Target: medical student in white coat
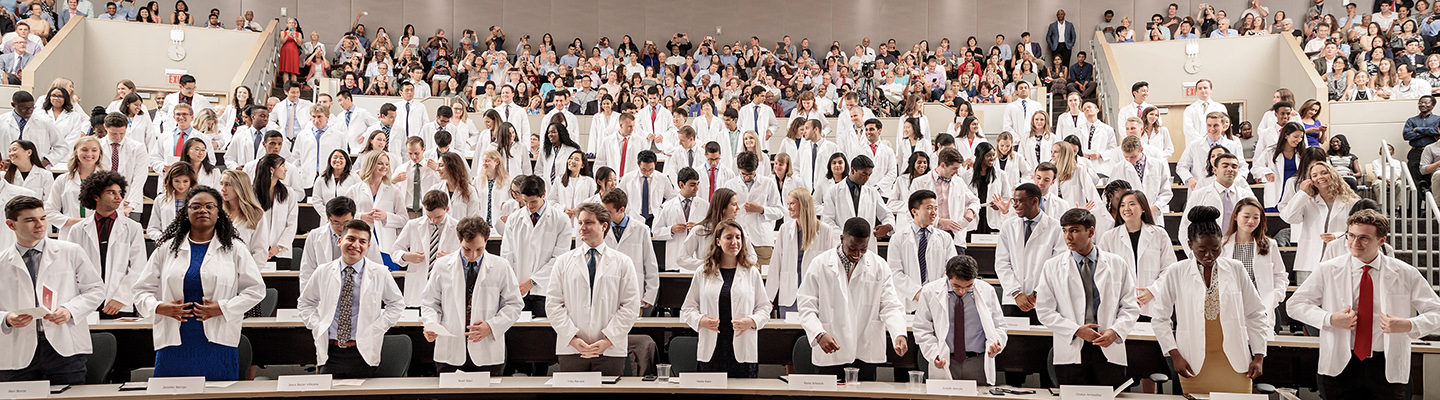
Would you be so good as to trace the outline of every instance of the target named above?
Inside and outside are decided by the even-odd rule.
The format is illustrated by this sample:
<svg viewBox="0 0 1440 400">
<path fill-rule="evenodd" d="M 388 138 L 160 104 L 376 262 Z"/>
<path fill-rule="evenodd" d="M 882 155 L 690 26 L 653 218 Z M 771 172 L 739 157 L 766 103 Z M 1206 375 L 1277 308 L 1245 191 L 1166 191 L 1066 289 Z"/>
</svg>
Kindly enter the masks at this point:
<svg viewBox="0 0 1440 400">
<path fill-rule="evenodd" d="M 1260 376 L 1274 317 L 1261 299 L 1244 265 L 1238 260 L 1220 257 L 1222 250 L 1222 234 L 1216 220 L 1220 218 L 1220 210 L 1207 206 L 1192 208 L 1186 216 L 1192 222 L 1186 235 L 1196 257 L 1166 267 L 1158 281 L 1155 292 L 1155 313 L 1152 325 L 1162 351 L 1170 357 L 1186 394 L 1207 394 L 1213 392 L 1246 393 L 1251 392 L 1252 380 Z"/>
<path fill-rule="evenodd" d="M 699 372 L 725 372 L 731 378 L 754 378 L 758 376 L 758 332 L 768 321 L 772 305 L 765 295 L 765 287 L 759 265 L 754 264 L 744 252 L 750 249 L 745 244 L 745 234 L 742 227 L 732 219 L 720 223 L 704 267 L 695 271 L 680 313 L 682 320 L 699 334 L 699 343 L 696 354 Z"/>
<path fill-rule="evenodd" d="M 299 209 L 297 204 L 304 193 L 304 189 L 291 186 L 284 179 L 289 173 L 290 164 L 279 155 L 270 154 L 260 158 L 249 174 L 254 176 L 253 186 L 257 200 L 264 211 L 264 220 L 256 234 L 260 244 L 267 246 L 267 259 L 277 259 L 279 264 L 288 266 L 293 260 L 292 242 L 297 229 Z"/>
<path fill-rule="evenodd" d="M 1286 176 L 1287 166 L 1293 165 L 1296 170 L 1295 175 L 1305 176 L 1305 171 L 1297 171 L 1303 165 L 1303 154 L 1306 148 L 1306 140 L 1303 126 L 1299 122 L 1287 123 L 1279 128 L 1278 138 L 1271 140 L 1275 144 L 1270 147 L 1261 147 L 1258 141 L 1254 154 L 1255 168 L 1252 173 L 1256 180 L 1264 186 L 1263 199 L 1267 209 L 1278 210 L 1281 203 L 1292 198 L 1297 187 L 1292 181 L 1293 176 Z"/>
<path fill-rule="evenodd" d="M 0 115 L 0 143 L 10 143 L 17 140 L 25 140 L 33 142 L 41 155 L 42 165 L 47 168 L 53 164 L 58 168 L 64 165 L 71 152 L 63 134 L 53 122 L 40 118 L 35 118 L 35 100 L 29 91 L 16 91 L 12 96 L 11 103 L 12 111 Z M 8 154 L 0 158 L 4 160 L 9 159 Z M 26 121 L 25 125 L 18 124 L 22 120 Z"/>
<path fill-rule="evenodd" d="M 531 311 L 535 317 L 543 317 L 547 311 L 545 298 L 549 280 L 559 256 L 570 249 L 574 237 L 572 219 L 559 207 L 545 202 L 545 181 L 537 176 L 530 175 L 516 178 L 511 187 L 517 187 L 516 208 L 507 216 L 500 255 L 509 261 L 516 274 L 520 291 L 526 304 L 523 311 Z"/>
<path fill-rule="evenodd" d="M 752 152 L 744 152 L 736 158 L 739 175 L 721 184 L 720 188 L 728 188 L 734 192 L 739 214 L 734 218 L 746 229 L 751 246 L 757 250 L 757 258 L 761 264 L 767 264 L 772 256 L 775 239 L 774 232 L 775 221 L 783 218 L 782 202 L 774 180 L 759 178 L 759 156 Z M 715 198 L 711 197 L 712 206 L 716 203 Z"/>
<path fill-rule="evenodd" d="M 866 219 L 852 218 L 843 223 L 840 245 L 834 249 L 824 250 L 813 262 L 797 292 L 798 305 L 801 322 L 812 350 L 811 362 L 819 369 L 819 373 L 844 378 L 844 368 L 860 368 L 860 380 L 874 380 L 876 364 L 886 362 L 885 332 L 888 332 L 896 355 L 903 356 L 908 352 L 907 325 L 903 304 L 895 294 L 891 272 L 879 255 L 867 251 L 872 229 Z"/>
<path fill-rule="evenodd" d="M 1285 303 L 1288 317 L 1319 329 L 1320 334 L 1317 384 L 1325 398 L 1408 398 L 1410 390 L 1412 341 L 1440 330 L 1440 299 L 1417 269 L 1398 259 L 1382 254 L 1381 249 L 1386 243 L 1390 229 L 1390 218 L 1373 210 L 1363 210 L 1347 219 L 1346 244 L 1350 251 L 1347 256 L 1324 261 L 1317 267 L 1312 279 L 1303 282 Z"/>
<path fill-rule="evenodd" d="M 343 236 L 340 240 L 341 258 L 322 264 L 301 291 L 297 304 L 298 315 L 312 334 L 320 374 L 330 374 L 339 379 L 361 379 L 373 377 L 380 363 L 385 332 L 396 325 L 404 311 L 405 303 L 399 287 L 385 265 L 366 259 L 372 237 L 370 227 L 364 221 L 352 220 L 346 223 Z"/>
<path fill-rule="evenodd" d="M 1060 221 L 1065 244 L 1069 250 L 1045 261 L 1036 290 L 1036 310 L 1040 320 L 1053 333 L 1054 363 L 1057 385 L 1094 385 L 1119 386 L 1127 377 L 1126 340 L 1139 315 L 1132 267 L 1118 255 L 1102 251 L 1093 243 L 1094 217 L 1087 209 L 1072 209 L 1063 214 Z"/>
<path fill-rule="evenodd" d="M 87 355 L 93 351 L 87 317 L 104 301 L 106 288 L 97 271 L 87 265 L 79 248 L 72 243 L 46 238 L 49 226 L 45 222 L 43 203 L 35 197 L 20 196 L 5 204 L 6 226 L 15 232 L 17 243 L 0 249 L 0 281 L 14 289 L 0 292 L 0 340 L 6 350 L 0 360 L 0 382 L 46 380 L 53 384 L 76 385 L 85 383 Z M 42 306 L 51 311 L 42 317 L 14 312 Z M 45 304 L 42 287 L 54 291 L 50 304 Z M 37 252 L 27 258 L 24 253 Z"/>
<path fill-rule="evenodd" d="M 1162 215 L 1169 211 L 1173 193 L 1168 161 L 1147 155 L 1144 150 L 1142 142 L 1138 136 L 1127 136 L 1121 143 L 1120 147 L 1122 155 L 1121 160 L 1114 162 L 1108 175 L 1111 181 L 1122 180 L 1128 182 L 1132 188 L 1144 193 L 1154 200 L 1150 204 L 1152 214 Z"/>
<path fill-rule="evenodd" d="M 945 278 L 932 281 L 922 287 L 915 315 L 913 331 L 919 348 L 928 367 L 929 379 L 976 380 L 992 386 L 995 382 L 995 359 L 1008 343 L 1008 336 L 1000 303 L 993 287 L 979 278 L 978 263 L 969 255 L 957 255 L 945 262 Z"/>
<path fill-rule="evenodd" d="M 265 286 L 252 254 L 237 234 L 238 228 L 230 226 L 221 203 L 223 197 L 216 189 L 202 186 L 192 190 L 186 202 L 187 214 L 174 222 L 161 239 L 135 284 L 135 306 L 139 316 L 151 320 L 156 354 L 155 377 L 204 376 L 207 381 L 233 381 L 239 379 L 238 350 L 244 314 L 265 297 Z"/>
<path fill-rule="evenodd" d="M 1197 138 L 1189 142 L 1176 167 L 1176 174 L 1182 182 L 1192 189 L 1199 184 L 1206 175 L 1211 149 L 1217 146 L 1222 147 L 1232 154 L 1244 155 L 1243 147 L 1239 140 L 1229 134 L 1230 125 L 1228 115 L 1216 111 L 1205 118 L 1205 133 Z M 1244 177 L 1250 176 L 1250 165 L 1241 158 L 1239 176 Z"/>
<path fill-rule="evenodd" d="M 1289 278 L 1276 241 L 1267 235 L 1268 230 L 1262 204 L 1257 199 L 1242 199 L 1237 205 L 1226 235 L 1221 257 L 1240 261 L 1251 277 L 1262 303 L 1273 321 L 1276 317 L 1280 302 L 1285 299 Z M 1344 247 L 1337 245 L 1331 247 L 1339 250 L 1341 255 L 1346 254 Z M 1267 330 L 1267 338 L 1273 338 L 1274 330 Z"/>
<path fill-rule="evenodd" d="M 808 189 L 797 187 L 790 190 L 786 196 L 788 216 L 779 231 L 766 282 L 767 298 L 775 301 L 778 306 L 778 314 L 782 319 L 797 314 L 797 290 L 814 259 L 824 251 L 836 247 L 839 243 L 839 235 L 834 227 L 821 221 L 815 211 L 814 203 Z"/>
<path fill-rule="evenodd" d="M 105 284 L 105 297 L 100 309 L 102 317 L 117 317 L 121 313 L 131 316 L 133 299 L 132 288 L 140 270 L 144 268 L 147 259 L 143 228 L 138 222 L 119 213 L 129 188 L 125 178 L 115 172 L 102 170 L 91 175 L 82 185 L 80 200 L 82 206 L 95 211 L 94 217 L 81 219 L 62 239 L 80 247 L 87 265 L 97 269 Z"/>
<path fill-rule="evenodd" d="M 547 315 L 556 334 L 555 353 L 559 359 L 558 372 L 598 371 L 607 376 L 619 376 L 623 371 L 628 349 L 628 334 L 639 315 L 641 302 L 641 283 L 630 257 L 606 245 L 604 237 L 607 233 L 612 216 L 601 204 L 585 202 L 577 213 L 577 247 L 558 257 L 546 298 Z"/>
<path fill-rule="evenodd" d="M 1037 298 L 1036 287 L 1040 282 L 1042 269 L 1046 261 L 1055 256 L 1065 253 L 1065 245 L 1062 239 L 1057 219 L 1039 210 L 1041 188 L 1032 183 L 1025 183 L 1014 189 L 1011 201 L 1015 218 L 1011 218 L 1001 226 L 995 257 L 995 269 L 1003 290 L 1002 305 L 1007 316 L 1030 318 L 1032 325 L 1039 323 L 1034 309 Z"/>
<path fill-rule="evenodd" d="M 304 288 L 312 274 L 320 265 L 340 257 L 342 252 L 339 246 L 340 240 L 344 232 L 344 227 L 347 222 L 355 217 L 356 209 L 355 201 L 347 197 L 342 196 L 331 199 L 322 206 L 325 217 L 325 223 L 307 232 L 299 262 L 299 287 Z M 381 258 L 375 246 L 370 246 L 365 256 L 371 261 L 380 262 Z"/>
<path fill-rule="evenodd" d="M 375 236 L 373 247 L 378 247 L 379 260 L 394 268 L 398 268 L 399 253 L 390 248 L 396 241 L 398 231 L 409 220 L 405 207 L 410 202 L 406 191 L 390 180 L 391 162 L 388 152 L 373 151 L 364 155 L 360 163 L 359 180 L 342 195 L 353 200 L 356 204 L 356 218 L 370 224 Z"/>
<path fill-rule="evenodd" d="M 1162 225 L 1158 224 L 1144 192 L 1137 190 L 1125 190 L 1117 193 L 1119 197 L 1117 211 L 1118 217 L 1117 226 L 1109 227 L 1097 226 L 1097 230 L 1105 230 L 1096 240 L 1096 245 L 1103 251 L 1115 254 L 1132 266 L 1135 280 L 1137 302 L 1141 307 L 1141 315 L 1149 318 L 1155 316 L 1153 307 L 1149 304 L 1155 296 L 1153 286 L 1165 267 L 1178 261 L 1171 245 L 1170 236 Z"/>
<path fill-rule="evenodd" d="M 1246 198 L 1255 198 L 1253 191 L 1242 180 L 1238 179 L 1238 157 L 1228 153 L 1217 156 L 1214 165 L 1215 180 L 1200 186 L 1195 190 L 1190 192 L 1186 200 L 1185 210 L 1188 215 L 1189 209 L 1199 206 L 1210 206 L 1222 211 L 1222 220 L 1231 216 L 1226 213 L 1227 208 L 1233 214 L 1235 204 Z M 1186 232 L 1189 224 L 1188 219 L 1180 221 L 1179 232 Z M 1181 245 L 1188 251 L 1188 242 L 1182 240 Z M 1223 231 L 1229 227 L 1221 227 Z"/>
<path fill-rule="evenodd" d="M 432 269 L 439 259 L 457 251 L 460 245 L 456 232 L 457 220 L 449 215 L 450 209 L 449 197 L 442 191 L 432 190 L 425 194 L 422 201 L 423 213 L 420 217 L 409 220 L 401 230 L 392 248 L 396 256 L 396 262 L 405 269 L 405 284 L 403 290 L 406 304 L 413 308 L 418 307 L 423 299 L 423 291 L 432 273 Z"/>
<path fill-rule="evenodd" d="M 523 304 L 514 273 L 505 259 L 485 251 L 491 233 L 489 225 L 480 217 L 469 217 L 461 220 L 456 228 L 460 243 L 460 251 L 443 257 L 437 261 L 432 271 L 433 277 L 426 286 L 420 306 L 425 339 L 436 343 L 434 358 L 438 372 L 488 372 L 493 376 L 502 375 L 506 354 L 506 333 L 518 319 Z"/>
<path fill-rule="evenodd" d="M 709 205 L 708 199 L 699 196 L 698 173 L 694 170 L 687 167 L 679 170 L 676 174 L 676 180 L 679 195 L 665 202 L 654 222 L 653 240 L 665 242 L 665 259 L 663 265 L 666 270 L 676 270 L 685 240 L 689 233 L 704 217 Z"/>
<path fill-rule="evenodd" d="M 936 227 L 952 236 L 960 236 L 958 241 L 963 248 L 966 233 L 978 224 L 978 214 L 982 205 L 977 195 L 971 191 L 967 182 L 956 179 L 961 177 L 960 170 L 967 169 L 963 164 L 963 155 L 956 149 L 943 149 L 936 153 L 934 167 L 931 172 L 912 181 L 905 200 L 920 190 L 927 190 L 936 194 L 937 213 L 933 222 Z M 902 225 L 907 225 L 910 217 L 910 213 L 901 213 Z M 948 257 L 939 259 L 945 261 Z"/>
<path fill-rule="evenodd" d="M 1298 244 L 1293 266 L 1299 283 L 1303 283 L 1318 264 L 1324 261 L 1321 257 L 1328 247 L 1344 245 L 1339 239 L 1343 236 L 1343 228 L 1353 206 L 1359 198 L 1342 179 L 1338 172 L 1327 162 L 1314 162 L 1308 167 L 1308 171 L 1297 172 L 1298 189 L 1291 198 L 1280 204 L 1280 217 L 1292 226 L 1292 241 Z"/>
<path fill-rule="evenodd" d="M 838 227 L 851 218 L 858 217 L 875 226 L 873 234 L 877 238 L 890 236 L 894 228 L 894 218 L 877 189 L 866 185 L 875 169 L 873 161 L 866 155 L 857 156 L 851 163 L 850 172 L 839 184 L 831 186 L 823 197 L 827 202 L 820 211 L 822 220 L 834 227 Z M 876 251 L 876 241 L 869 241 L 869 251 Z"/>
<path fill-rule="evenodd" d="M 954 239 L 949 233 L 934 226 L 938 212 L 936 193 L 927 189 L 922 189 L 911 193 L 907 203 L 911 222 L 895 232 L 890 240 L 890 250 L 887 256 L 889 267 L 894 275 L 896 294 L 904 304 L 907 312 L 915 312 L 922 293 L 922 289 L 927 283 L 938 280 L 945 276 L 945 272 L 942 268 L 957 252 Z"/>
<path fill-rule="evenodd" d="M 641 312 L 652 315 L 659 284 L 659 268 L 652 241 L 651 229 L 638 219 L 626 214 L 626 208 L 629 200 L 625 192 L 617 188 L 612 188 L 601 195 L 601 203 L 616 220 L 612 220 L 609 231 L 604 237 L 606 245 L 630 257 L 642 282 L 641 295 Z"/>
</svg>

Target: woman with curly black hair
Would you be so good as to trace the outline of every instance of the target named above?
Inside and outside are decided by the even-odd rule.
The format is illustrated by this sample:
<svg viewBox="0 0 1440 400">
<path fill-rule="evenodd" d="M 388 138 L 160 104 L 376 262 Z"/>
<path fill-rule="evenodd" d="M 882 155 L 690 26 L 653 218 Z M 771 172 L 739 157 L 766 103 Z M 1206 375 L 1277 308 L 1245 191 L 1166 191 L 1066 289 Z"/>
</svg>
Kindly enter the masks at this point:
<svg viewBox="0 0 1440 400">
<path fill-rule="evenodd" d="M 186 200 L 186 214 L 166 228 L 149 263 L 141 273 L 134 286 L 137 312 L 152 321 L 156 354 L 154 375 L 158 377 L 203 376 L 210 381 L 232 381 L 239 378 L 237 348 L 240 338 L 243 313 L 261 301 L 265 294 L 265 287 L 258 268 L 221 204 L 222 195 L 212 187 L 200 186 L 190 191 Z"/>
</svg>

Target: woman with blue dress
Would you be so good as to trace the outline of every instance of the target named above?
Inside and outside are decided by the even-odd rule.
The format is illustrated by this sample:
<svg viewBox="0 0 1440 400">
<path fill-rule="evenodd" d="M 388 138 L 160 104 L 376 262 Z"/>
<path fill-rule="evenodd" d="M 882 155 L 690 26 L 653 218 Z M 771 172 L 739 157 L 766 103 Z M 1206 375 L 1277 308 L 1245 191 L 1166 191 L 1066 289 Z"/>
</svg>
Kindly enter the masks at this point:
<svg viewBox="0 0 1440 400">
<path fill-rule="evenodd" d="M 221 206 L 221 193 L 207 186 L 200 186 L 187 193 L 183 217 L 176 219 L 165 229 L 149 262 L 135 284 L 136 307 L 143 317 L 151 318 L 156 353 L 154 377 L 204 376 L 207 381 L 233 381 L 239 378 L 238 347 L 244 313 L 263 299 L 266 290 L 257 265 Z"/>
</svg>

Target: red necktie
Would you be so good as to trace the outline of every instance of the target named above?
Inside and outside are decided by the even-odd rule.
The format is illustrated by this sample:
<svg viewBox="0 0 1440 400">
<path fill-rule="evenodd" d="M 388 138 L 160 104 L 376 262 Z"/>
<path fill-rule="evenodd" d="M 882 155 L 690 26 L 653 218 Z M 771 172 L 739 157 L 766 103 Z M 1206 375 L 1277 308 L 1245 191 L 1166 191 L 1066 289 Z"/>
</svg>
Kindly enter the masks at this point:
<svg viewBox="0 0 1440 400">
<path fill-rule="evenodd" d="M 877 148 L 877 144 L 871 142 L 870 147 L 872 151 L 872 156 L 876 155 Z"/>
<path fill-rule="evenodd" d="M 620 169 L 619 176 L 623 178 L 626 168 L 625 168 L 628 151 L 628 136 L 622 138 L 622 144 L 619 169 Z"/>
<path fill-rule="evenodd" d="M 715 175 L 716 177 L 716 168 L 712 166 L 709 170 L 708 174 L 709 184 L 708 194 L 707 199 L 713 197 L 713 194 L 716 188 Z"/>
<path fill-rule="evenodd" d="M 1370 357 L 1372 350 L 1373 296 L 1373 282 L 1370 275 L 1371 266 L 1365 264 L 1362 268 L 1362 274 L 1359 287 L 1359 298 L 1356 312 L 1358 317 L 1353 352 L 1358 359 L 1362 361 Z"/>
<path fill-rule="evenodd" d="M 658 114 L 657 110 L 655 106 L 652 106 L 650 118 L 651 127 L 652 127 L 651 133 L 655 133 L 655 122 Z"/>
<path fill-rule="evenodd" d="M 186 139 L 186 133 L 183 131 L 179 131 L 179 132 L 175 146 L 175 157 L 181 157 L 183 150 L 183 145 Z"/>
</svg>

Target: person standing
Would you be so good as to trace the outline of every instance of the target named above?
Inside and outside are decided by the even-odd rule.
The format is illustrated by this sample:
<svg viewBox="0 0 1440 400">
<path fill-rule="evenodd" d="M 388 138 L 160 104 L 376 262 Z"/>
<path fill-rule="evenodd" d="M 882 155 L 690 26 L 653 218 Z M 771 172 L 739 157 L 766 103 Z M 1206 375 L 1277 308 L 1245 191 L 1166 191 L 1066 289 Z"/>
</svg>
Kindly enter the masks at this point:
<svg viewBox="0 0 1440 400">
<path fill-rule="evenodd" d="M 514 273 L 505 259 L 486 251 L 491 228 L 481 217 L 468 217 L 459 222 L 456 229 L 460 242 L 460 251 L 443 257 L 437 261 L 431 273 L 435 276 L 426 286 L 420 306 L 425 339 L 435 343 L 435 359 L 437 371 L 442 373 L 459 371 L 472 372 L 488 372 L 493 376 L 501 375 L 504 368 L 506 352 L 505 334 L 518 319 L 523 304 Z"/>
<path fill-rule="evenodd" d="M 854 217 L 845 221 L 842 228 L 840 246 L 832 250 L 826 250 L 816 257 L 798 289 L 797 298 L 801 322 L 812 350 L 811 360 L 821 374 L 843 377 L 845 367 L 860 368 L 860 380 L 875 380 L 876 365 L 887 360 L 884 333 L 888 330 L 895 354 L 903 357 L 908 350 L 907 325 L 904 315 L 904 307 L 895 294 L 890 271 L 881 257 L 867 251 L 871 236 L 871 226 L 864 218 Z"/>
<path fill-rule="evenodd" d="M 525 302 L 524 311 L 531 311 L 535 317 L 544 317 L 548 309 L 545 298 L 551 276 L 555 269 L 558 257 L 570 248 L 573 236 L 571 232 L 572 221 L 559 206 L 551 207 L 545 200 L 545 182 L 536 175 L 517 177 L 518 189 L 517 208 L 506 217 L 510 222 L 505 225 L 500 255 L 508 261 L 516 272 L 518 287 Z"/>
<path fill-rule="evenodd" d="M 600 371 L 604 376 L 618 376 L 623 372 L 628 350 L 628 335 L 639 315 L 641 303 L 640 281 L 630 257 L 606 245 L 604 239 L 613 216 L 599 203 L 580 204 L 577 214 L 577 247 L 557 257 L 546 297 L 546 312 L 556 335 L 555 353 L 559 359 L 558 372 Z"/>
<path fill-rule="evenodd" d="M 1103 385 L 1115 387 L 1123 383 L 1127 376 L 1127 361 L 1125 340 L 1139 315 L 1132 267 L 1117 254 L 1100 251 L 1094 244 L 1095 217 L 1086 209 L 1071 209 L 1063 214 L 1059 223 L 1065 243 L 1069 251 L 1048 259 L 1042 267 L 1035 291 L 1037 296 L 1035 308 L 1040 320 L 1053 334 L 1054 364 L 1058 385 Z"/>
<path fill-rule="evenodd" d="M 1070 64 L 1070 58 L 1072 49 L 1076 46 L 1076 34 L 1074 25 L 1066 21 L 1066 14 L 1063 9 L 1056 12 L 1056 21 L 1047 27 L 1046 41 L 1052 53 L 1061 57 L 1063 63 L 1066 65 Z"/>
<path fill-rule="evenodd" d="M 732 219 L 720 223 L 704 267 L 695 272 L 680 312 L 682 320 L 699 334 L 700 342 L 696 355 L 700 372 L 725 372 L 731 378 L 755 378 L 758 374 L 758 332 L 768 321 L 772 305 L 765 293 L 765 284 L 759 268 L 747 255 L 748 248 L 743 228 Z"/>
<path fill-rule="evenodd" d="M 1011 201 L 1017 218 L 1012 218 L 1002 225 L 1000 238 L 996 247 L 995 268 L 1005 294 L 1002 306 L 1007 316 L 1030 318 L 1032 325 L 1038 323 L 1035 307 L 1037 298 L 1036 287 L 1040 282 L 1043 266 L 1047 260 L 1064 252 L 1064 243 L 1061 239 L 1060 227 L 1055 218 L 1042 211 L 1040 206 L 1042 190 L 1033 183 L 1025 183 L 1015 189 Z"/>
<path fill-rule="evenodd" d="M 953 237 L 947 232 L 934 226 L 937 218 L 938 210 L 935 192 L 927 189 L 922 189 L 912 192 L 908 199 L 908 208 L 911 218 L 910 229 L 902 229 L 896 232 L 890 240 L 891 246 L 886 258 L 895 278 L 896 295 L 905 303 L 907 312 L 919 312 L 917 306 L 928 283 L 946 276 L 942 267 L 957 254 Z M 999 310 L 998 303 L 995 309 Z"/>
<path fill-rule="evenodd" d="M 1162 350 L 1172 361 L 1186 394 L 1207 394 L 1213 392 L 1250 393 L 1253 380 L 1261 375 L 1273 318 L 1254 285 L 1248 271 L 1240 261 L 1230 258 L 1222 258 L 1222 233 L 1216 220 L 1220 218 L 1220 211 L 1207 205 L 1190 209 L 1187 219 L 1192 222 L 1186 235 L 1196 257 L 1172 265 L 1164 269 L 1153 290 L 1155 310 L 1152 326 Z"/>
<path fill-rule="evenodd" d="M 207 381 L 233 381 L 239 378 L 238 349 L 244 313 L 260 302 L 265 294 L 265 286 L 254 259 L 220 204 L 222 195 L 213 188 L 201 186 L 191 190 L 186 201 L 186 216 L 177 219 L 167 228 L 149 262 L 136 281 L 134 288 L 136 308 L 141 317 L 151 319 L 156 353 L 154 377 L 204 376 Z"/>
<path fill-rule="evenodd" d="M 1362 210 L 1347 219 L 1346 242 L 1350 255 L 1321 262 L 1311 279 L 1306 280 L 1286 302 L 1287 316 L 1320 330 L 1320 348 L 1317 368 L 1320 393 L 1327 398 L 1372 398 L 1405 399 L 1410 397 L 1411 341 L 1440 330 L 1440 299 L 1419 271 L 1401 260 L 1380 253 L 1386 243 L 1391 223 L 1389 217 L 1372 210 Z"/>
<path fill-rule="evenodd" d="M 1419 112 L 1417 116 L 1408 118 L 1404 125 L 1402 133 L 1403 139 L 1410 143 L 1411 148 L 1407 155 L 1407 163 L 1417 186 L 1423 189 L 1430 187 L 1430 176 L 1424 175 L 1420 168 L 1420 159 L 1426 146 L 1436 142 L 1440 137 L 1440 116 L 1432 114 L 1435 104 L 1434 97 L 1427 95 L 1419 99 L 1417 105 Z"/>
<path fill-rule="evenodd" d="M 339 379 L 360 379 L 374 377 L 380 363 L 384 334 L 399 321 L 405 307 L 403 295 L 385 265 L 365 258 L 372 238 L 370 225 L 363 221 L 353 219 L 345 223 L 343 235 L 340 240 L 341 257 L 319 266 L 300 293 L 297 303 L 299 317 L 312 332 L 320 374 L 330 374 Z"/>
<path fill-rule="evenodd" d="M 105 300 L 100 306 L 102 318 L 115 318 L 121 316 L 133 316 L 131 289 L 139 272 L 146 264 L 146 250 L 143 233 L 144 228 L 134 220 L 119 214 L 127 191 L 127 182 L 118 172 L 101 170 L 92 175 L 81 184 L 80 202 L 83 207 L 94 211 L 93 217 L 88 217 L 75 224 L 62 239 L 80 246 L 88 265 L 95 266 L 105 285 Z"/>
<path fill-rule="evenodd" d="M 975 259 L 967 255 L 958 255 L 950 258 L 945 265 L 945 279 L 928 282 L 921 290 L 919 304 L 915 312 L 914 333 L 917 343 L 929 367 L 929 378 L 934 379 L 984 380 L 985 384 L 994 385 L 995 356 L 1003 350 L 1008 340 L 1004 318 L 996 293 L 988 282 L 979 279 L 978 264 Z"/>
<path fill-rule="evenodd" d="M 35 197 L 19 195 L 5 205 L 6 225 L 15 232 L 16 244 L 0 249 L 0 260 L 6 267 L 0 269 L 0 281 L 15 288 L 0 293 L 0 342 L 6 350 L 0 361 L 0 382 L 47 380 L 56 385 L 85 384 L 87 359 L 92 347 L 87 317 L 104 300 L 106 289 L 97 270 L 88 266 L 79 247 L 72 243 L 46 238 L 48 231 L 43 203 Z M 38 319 L 30 315 L 13 313 L 17 310 L 45 306 L 50 313 Z M 45 295 L 48 288 L 54 297 Z"/>
</svg>

